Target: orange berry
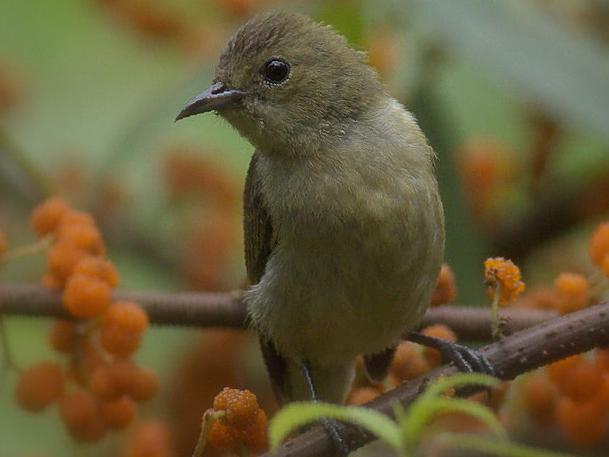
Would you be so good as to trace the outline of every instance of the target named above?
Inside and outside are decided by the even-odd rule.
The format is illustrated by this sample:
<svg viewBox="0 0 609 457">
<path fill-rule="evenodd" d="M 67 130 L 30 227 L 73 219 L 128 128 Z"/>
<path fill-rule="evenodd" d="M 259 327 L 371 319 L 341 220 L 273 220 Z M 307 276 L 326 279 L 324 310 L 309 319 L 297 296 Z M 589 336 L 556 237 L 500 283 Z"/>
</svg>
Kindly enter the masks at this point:
<svg viewBox="0 0 609 457">
<path fill-rule="evenodd" d="M 451 303 L 455 298 L 457 293 L 454 273 L 448 264 L 443 264 L 439 274 L 434 292 L 431 299 L 431 306 L 436 306 Z"/>
<path fill-rule="evenodd" d="M 488 287 L 488 294 L 491 300 L 498 289 L 500 293 L 499 304 L 506 305 L 515 300 L 525 289 L 525 284 L 521 280 L 521 274 L 519 268 L 511 261 L 498 256 L 497 258 L 489 258 L 484 261 L 485 273 L 485 281 Z"/>
<path fill-rule="evenodd" d="M 452 342 L 457 342 L 457 335 L 447 326 L 442 324 L 436 324 L 427 327 L 421 331 L 422 334 L 439 339 Z M 427 347 L 423 347 L 423 355 L 429 362 L 431 366 L 439 366 L 442 362 L 442 357 L 439 351 L 433 348 Z"/>
<path fill-rule="evenodd" d="M 598 365 L 606 372 L 609 372 L 609 349 L 605 348 L 606 349 L 597 348 L 596 351 L 595 356 L 595 360 Z"/>
<path fill-rule="evenodd" d="M 59 414 L 63 422 L 70 430 L 79 428 L 81 425 L 90 421 L 98 414 L 98 403 L 92 395 L 85 391 L 79 390 L 62 396 L 59 401 Z"/>
<path fill-rule="evenodd" d="M 556 384 L 560 393 L 574 401 L 579 402 L 585 402 L 597 395 L 604 385 L 604 374 L 602 368 L 598 364 L 583 358 L 579 363 L 574 366 L 568 373 L 565 373 L 560 382 Z"/>
<path fill-rule="evenodd" d="M 609 252 L 603 259 L 601 265 L 602 273 L 608 277 L 609 277 Z"/>
<path fill-rule="evenodd" d="M 558 397 L 554 386 L 544 372 L 538 372 L 525 378 L 522 384 L 522 393 L 526 409 L 530 416 L 541 425 L 549 425 L 553 422 L 555 415 L 555 410 Z"/>
<path fill-rule="evenodd" d="M 113 354 L 117 355 L 126 356 L 134 352 L 139 346 L 142 334 L 148 325 L 148 317 L 144 310 L 137 304 L 129 302 L 119 302 L 111 305 L 103 316 L 101 332 L 101 344 L 104 349 Z"/>
<path fill-rule="evenodd" d="M 135 401 L 139 402 L 146 401 L 155 396 L 159 388 L 159 380 L 157 375 L 150 369 L 138 367 L 128 388 L 128 393 Z"/>
<path fill-rule="evenodd" d="M 428 372 L 431 368 L 428 360 L 422 356 L 419 346 L 414 343 L 407 341 L 399 343 L 390 368 L 391 378 L 398 384 L 404 381 L 414 379 Z"/>
<path fill-rule="evenodd" d="M 71 211 L 71 209 L 67 203 L 62 199 L 58 197 L 54 197 L 46 200 L 34 209 L 30 218 L 30 224 L 39 237 L 53 232 L 56 228 L 64 215 Z"/>
<path fill-rule="evenodd" d="M 117 389 L 121 394 L 126 393 L 130 393 L 129 391 L 136 382 L 139 368 L 131 360 L 119 359 L 108 365 L 107 368 L 109 374 Z"/>
<path fill-rule="evenodd" d="M 556 289 L 552 287 L 538 286 L 532 290 L 516 302 L 514 305 L 519 307 L 528 308 L 539 309 L 558 310 L 560 303 L 560 297 Z"/>
<path fill-rule="evenodd" d="M 214 398 L 213 407 L 215 411 L 226 411 L 226 415 L 223 419 L 228 426 L 235 427 L 245 427 L 254 422 L 259 408 L 255 394 L 248 390 L 233 389 L 226 387 Z"/>
<path fill-rule="evenodd" d="M 259 409 L 255 417 L 254 422 L 247 427 L 241 434 L 241 439 L 243 443 L 251 453 L 256 454 L 262 453 L 268 450 L 268 420 L 266 414 L 263 410 Z"/>
<path fill-rule="evenodd" d="M 382 392 L 378 388 L 372 387 L 359 387 L 354 389 L 350 392 L 345 404 L 352 405 L 362 405 L 371 401 L 379 396 Z"/>
<path fill-rule="evenodd" d="M 583 362 L 583 357 L 579 354 L 577 355 L 573 355 L 557 361 L 546 366 L 547 373 L 554 384 L 557 385 L 561 383 L 579 364 Z"/>
<path fill-rule="evenodd" d="M 94 392 L 99 392 L 101 398 L 109 399 L 118 394 L 128 394 L 134 401 L 139 402 L 149 400 L 157 393 L 159 386 L 159 381 L 157 375 L 150 369 L 139 367 L 129 360 L 120 360 L 114 362 L 106 367 L 107 374 L 101 373 L 92 379 L 92 381 L 99 377 L 97 380 L 99 387 L 95 388 L 91 387 Z M 111 389 L 107 385 L 111 384 Z"/>
<path fill-rule="evenodd" d="M 147 327 L 149 322 L 147 314 L 139 304 L 132 302 L 115 302 L 107 310 L 103 317 L 103 325 L 114 325 L 126 328 L 135 332 L 143 332 Z"/>
<path fill-rule="evenodd" d="M 122 393 L 119 387 L 117 380 L 113 375 L 112 370 L 106 366 L 103 366 L 96 369 L 91 376 L 89 382 L 89 390 L 98 398 L 105 401 L 116 399 Z"/>
<path fill-rule="evenodd" d="M 64 376 L 61 367 L 54 363 L 48 362 L 43 362 L 22 371 L 19 375 L 16 387 L 16 398 L 19 405 L 24 409 L 31 412 L 37 412 L 41 411 L 61 396 L 64 388 Z"/>
<path fill-rule="evenodd" d="M 100 407 L 100 413 L 105 423 L 112 429 L 120 429 L 124 428 L 131 423 L 135 416 L 137 407 L 135 403 L 129 396 L 123 396 L 117 399 L 102 403 Z"/>
<path fill-rule="evenodd" d="M 97 256 L 87 256 L 78 262 L 74 270 L 74 274 L 82 274 L 87 276 L 94 277 L 107 283 L 111 287 L 113 288 L 117 286 L 119 281 L 119 276 L 117 271 L 113 264 L 107 260 Z"/>
<path fill-rule="evenodd" d="M 507 146 L 498 142 L 494 139 L 480 138 L 475 138 L 461 146 L 455 153 L 458 158 L 458 170 L 465 195 L 475 216 L 483 219 L 487 224 L 492 223 L 495 215 L 497 202 L 501 192 L 510 182 L 516 174 L 515 153 Z"/>
<path fill-rule="evenodd" d="M 105 435 L 107 431 L 107 426 L 103 419 L 100 415 L 95 415 L 85 422 L 78 426 L 69 427 L 68 430 L 73 438 L 77 441 L 85 443 L 92 443 L 100 441 Z"/>
<path fill-rule="evenodd" d="M 77 263 L 84 258 L 87 254 L 84 250 L 80 249 L 69 241 L 64 240 L 56 242 L 50 249 L 47 258 L 47 274 L 53 279 L 54 283 L 62 287 L 71 275 Z"/>
<path fill-rule="evenodd" d="M 80 318 L 93 318 L 103 313 L 110 304 L 111 296 L 111 288 L 106 282 L 91 276 L 80 274 L 73 274 L 67 282 L 66 287 L 63 293 L 62 301 L 67 310 L 74 316 Z"/>
<path fill-rule="evenodd" d="M 605 258 L 609 253 L 609 221 L 604 223 L 600 224 L 592 235 L 590 240 L 589 251 L 591 258 L 596 265 L 601 266 Z"/>
<path fill-rule="evenodd" d="M 84 391 L 75 391 L 61 397 L 59 401 L 59 414 L 62 421 L 74 439 L 81 442 L 95 442 L 103 438 L 107 430 L 106 426 L 99 413 L 99 405 L 95 398 L 90 394 Z"/>
<path fill-rule="evenodd" d="M 570 442 L 578 446 L 587 447 L 597 444 L 603 437 L 606 429 L 605 412 L 602 406 L 595 401 L 583 402 L 577 402 L 567 398 L 562 398 L 558 403 L 556 411 L 556 418 L 560 428 Z"/>
<path fill-rule="evenodd" d="M 56 351 L 69 353 L 72 352 L 75 346 L 78 335 L 76 325 L 72 322 L 64 320 L 58 320 L 54 322 L 49 335 L 49 341 L 51 345 Z"/>
<path fill-rule="evenodd" d="M 138 424 L 131 436 L 122 457 L 175 457 L 176 453 L 173 449 L 172 437 L 169 428 L 164 423 L 156 421 L 146 421 Z"/>
<path fill-rule="evenodd" d="M 102 347 L 108 352 L 116 356 L 125 357 L 131 355 L 139 348 L 141 341 L 141 333 L 132 331 L 121 327 L 113 326 L 103 326 L 101 330 L 100 341 Z"/>
<path fill-rule="evenodd" d="M 215 421 L 208 433 L 207 440 L 212 447 L 219 450 L 236 451 L 239 446 L 239 443 L 237 439 L 231 432 L 230 428 L 219 421 Z"/>
<path fill-rule="evenodd" d="M 0 231 L 0 259 L 5 254 L 7 250 L 8 244 L 5 233 L 1 230 Z"/>
<path fill-rule="evenodd" d="M 70 226 L 86 226 L 95 227 L 95 223 L 94 219 L 90 214 L 80 211 L 75 210 L 71 210 L 62 215 L 59 223 L 56 227 L 56 235 L 60 235 L 62 230 Z"/>
<path fill-rule="evenodd" d="M 562 273 L 555 279 L 554 284 L 560 298 L 559 307 L 560 314 L 566 314 L 577 310 L 582 309 L 588 305 L 590 300 L 589 289 L 589 282 L 585 277 L 579 274 L 571 273 Z"/>
<path fill-rule="evenodd" d="M 67 240 L 74 244 L 77 247 L 84 250 L 89 253 L 95 255 L 103 255 L 105 252 L 105 248 L 101 234 L 97 228 L 93 225 L 85 224 L 70 225 L 62 222 L 56 230 L 55 232 L 57 240 Z"/>
</svg>

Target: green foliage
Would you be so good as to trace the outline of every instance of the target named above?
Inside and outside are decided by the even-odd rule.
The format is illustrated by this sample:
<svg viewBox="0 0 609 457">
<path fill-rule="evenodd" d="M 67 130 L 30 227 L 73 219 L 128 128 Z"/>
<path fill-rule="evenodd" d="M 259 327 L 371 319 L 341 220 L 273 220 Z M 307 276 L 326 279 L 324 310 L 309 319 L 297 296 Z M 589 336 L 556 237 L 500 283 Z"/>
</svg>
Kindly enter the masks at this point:
<svg viewBox="0 0 609 457">
<path fill-rule="evenodd" d="M 425 14 L 429 26 L 451 47 L 477 65 L 489 69 L 495 76 L 520 92 L 522 97 L 530 103 L 542 105 L 546 110 L 566 121 L 595 131 L 604 137 L 605 145 L 609 140 L 609 118 L 606 114 L 609 103 L 609 70 L 606 52 L 595 43 L 581 35 L 567 31 L 547 15 L 542 15 L 533 2 L 516 1 L 440 0 L 427 0 L 414 2 Z"/>
<path fill-rule="evenodd" d="M 270 441 L 271 449 L 277 448 L 290 432 L 301 426 L 326 418 L 330 418 L 357 425 L 371 432 L 391 447 L 400 457 L 413 455 L 421 440 L 425 428 L 435 416 L 441 413 L 458 412 L 472 416 L 488 426 L 496 436 L 492 438 L 488 438 L 472 435 L 442 434 L 439 439 L 447 445 L 481 451 L 499 456 L 522 457 L 565 457 L 565 455 L 514 444 L 509 442 L 505 431 L 491 410 L 484 405 L 463 399 L 445 396 L 447 392 L 470 385 L 478 385 L 490 388 L 495 387 L 499 384 L 499 380 L 483 374 L 468 373 L 455 375 L 438 379 L 425 390 L 406 411 L 399 402 L 394 405 L 395 422 L 381 413 L 364 407 L 302 402 L 290 404 L 277 413 L 270 423 Z"/>
</svg>

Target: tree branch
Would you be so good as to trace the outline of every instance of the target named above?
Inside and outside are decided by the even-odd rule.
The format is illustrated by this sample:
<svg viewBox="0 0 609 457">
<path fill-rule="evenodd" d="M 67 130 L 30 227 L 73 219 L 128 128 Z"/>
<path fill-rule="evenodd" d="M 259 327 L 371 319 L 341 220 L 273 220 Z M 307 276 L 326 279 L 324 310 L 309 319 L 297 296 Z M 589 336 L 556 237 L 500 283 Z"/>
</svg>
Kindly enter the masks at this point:
<svg viewBox="0 0 609 457">
<path fill-rule="evenodd" d="M 481 349 L 482 354 L 486 356 L 500 378 L 509 380 L 523 373 L 571 355 L 584 352 L 598 346 L 603 346 L 609 343 L 609 301 L 559 318 L 555 318 L 519 332 Z M 262 457 L 327 457 L 334 456 L 335 452 L 332 441 L 323 429 L 318 426 L 284 443 L 277 451 L 266 454 Z M 445 365 L 420 378 L 405 383 L 365 405 L 392 417 L 392 405 L 398 402 L 407 407 L 417 397 L 429 382 L 439 377 L 457 372 L 453 366 Z M 361 435 L 354 432 L 349 436 L 355 449 L 375 439 L 371 434 Z M 472 388 L 469 392 L 482 389 Z"/>
<path fill-rule="evenodd" d="M 239 291 L 221 293 L 191 292 L 165 293 L 155 292 L 117 291 L 114 295 L 114 299 L 135 301 L 145 308 L 152 323 L 170 325 L 241 328 L 245 328 L 246 310 Z M 21 284 L 0 284 L 0 314 L 32 316 L 43 316 L 68 319 L 70 318 L 61 303 L 61 293 L 40 286 Z M 448 305 L 429 309 L 422 322 L 423 326 L 439 323 L 447 324 L 461 339 L 473 341 L 488 341 L 490 337 L 490 312 L 485 308 Z M 501 314 L 506 320 L 506 335 L 555 317 L 555 313 L 547 311 L 516 309 L 504 309 Z"/>
</svg>

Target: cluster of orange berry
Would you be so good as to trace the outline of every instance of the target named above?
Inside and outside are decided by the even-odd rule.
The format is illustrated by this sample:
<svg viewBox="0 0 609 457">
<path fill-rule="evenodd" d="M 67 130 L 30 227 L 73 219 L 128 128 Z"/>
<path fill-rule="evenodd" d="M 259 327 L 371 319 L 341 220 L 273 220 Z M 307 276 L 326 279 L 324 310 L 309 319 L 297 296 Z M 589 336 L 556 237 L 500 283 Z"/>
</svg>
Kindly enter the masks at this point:
<svg viewBox="0 0 609 457">
<path fill-rule="evenodd" d="M 533 290 L 526 296 L 514 304 L 518 307 L 555 310 L 561 314 L 567 314 L 584 308 L 590 305 L 597 294 L 606 288 L 606 280 L 609 276 L 609 223 L 604 223 L 599 225 L 590 238 L 589 253 L 592 261 L 599 269 L 602 274 L 595 278 L 591 279 L 579 273 L 562 272 L 555 278 L 553 287 L 539 287 Z"/>
<path fill-rule="evenodd" d="M 489 258 L 484 261 L 485 277 L 485 282 L 487 286 L 487 292 L 490 299 L 497 299 L 499 304 L 504 306 L 514 302 L 519 295 L 525 290 L 525 285 L 521 278 L 521 273 L 519 268 L 510 260 L 505 259 L 501 257 Z"/>
<path fill-rule="evenodd" d="M 232 267 L 233 248 L 238 245 L 237 220 L 240 216 L 238 187 L 226 170 L 204 156 L 201 152 L 178 147 L 170 151 L 165 166 L 165 184 L 171 197 L 176 200 L 194 202 L 190 207 L 193 212 L 204 212 L 206 222 L 202 224 L 200 215 L 189 214 L 185 222 L 197 221 L 186 240 L 189 246 L 185 249 L 181 270 L 191 286 L 200 289 L 210 291 L 225 290 L 230 288 L 230 271 Z"/>
<path fill-rule="evenodd" d="M 609 350 L 598 349 L 592 353 L 572 356 L 549 365 L 526 377 L 521 384 L 521 393 L 524 406 L 528 414 L 539 426 L 548 428 L 558 426 L 562 433 L 572 444 L 582 447 L 591 447 L 602 441 L 606 435 L 609 416 Z"/>
<path fill-rule="evenodd" d="M 265 452 L 268 448 L 267 430 L 268 424 L 266 413 L 259 406 L 256 396 L 248 390 L 240 390 L 226 387 L 214 398 L 213 409 L 206 413 L 207 417 L 213 417 L 213 421 L 206 438 L 210 445 L 215 449 L 242 454 L 244 449 L 253 454 L 259 454 Z"/>
<path fill-rule="evenodd" d="M 47 259 L 47 271 L 43 281 L 47 286 L 62 289 L 62 303 L 74 320 L 57 320 L 51 330 L 49 340 L 52 347 L 69 358 L 65 369 L 56 363 L 43 362 L 21 371 L 16 388 L 17 401 L 22 408 L 32 412 L 41 411 L 54 402 L 58 403 L 60 417 L 72 436 L 79 441 L 92 442 L 101 439 L 108 429 L 122 429 L 131 423 L 136 413 L 136 403 L 150 399 L 158 390 L 158 378 L 152 371 L 138 366 L 129 358 L 139 346 L 142 336 L 148 325 L 147 313 L 137 304 L 129 302 L 112 302 L 112 289 L 117 285 L 119 278 L 115 268 L 105 256 L 105 248 L 99 231 L 90 215 L 74 210 L 59 198 L 52 198 L 44 202 L 33 211 L 31 218 L 32 227 L 40 237 L 51 237 L 52 243 Z"/>
<path fill-rule="evenodd" d="M 518 175 L 515 160 L 515 153 L 507 147 L 494 139 L 478 138 L 470 141 L 461 146 L 456 153 L 459 161 L 458 166 L 461 184 L 473 215 L 485 226 L 494 226 L 500 209 L 497 205 L 503 203 L 508 192 L 513 187 L 514 181 Z"/>
</svg>

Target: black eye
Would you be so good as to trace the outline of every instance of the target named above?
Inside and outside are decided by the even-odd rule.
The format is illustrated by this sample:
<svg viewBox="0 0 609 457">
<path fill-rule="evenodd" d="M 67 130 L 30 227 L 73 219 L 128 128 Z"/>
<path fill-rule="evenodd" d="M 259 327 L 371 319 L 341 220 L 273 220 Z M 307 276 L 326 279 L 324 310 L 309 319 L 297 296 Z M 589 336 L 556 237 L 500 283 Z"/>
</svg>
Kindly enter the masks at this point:
<svg viewBox="0 0 609 457">
<path fill-rule="evenodd" d="M 289 64 L 282 60 L 276 59 L 272 59 L 266 63 L 263 69 L 263 73 L 266 80 L 271 83 L 278 84 L 284 82 L 287 78 L 289 74 L 290 68 Z"/>
</svg>

